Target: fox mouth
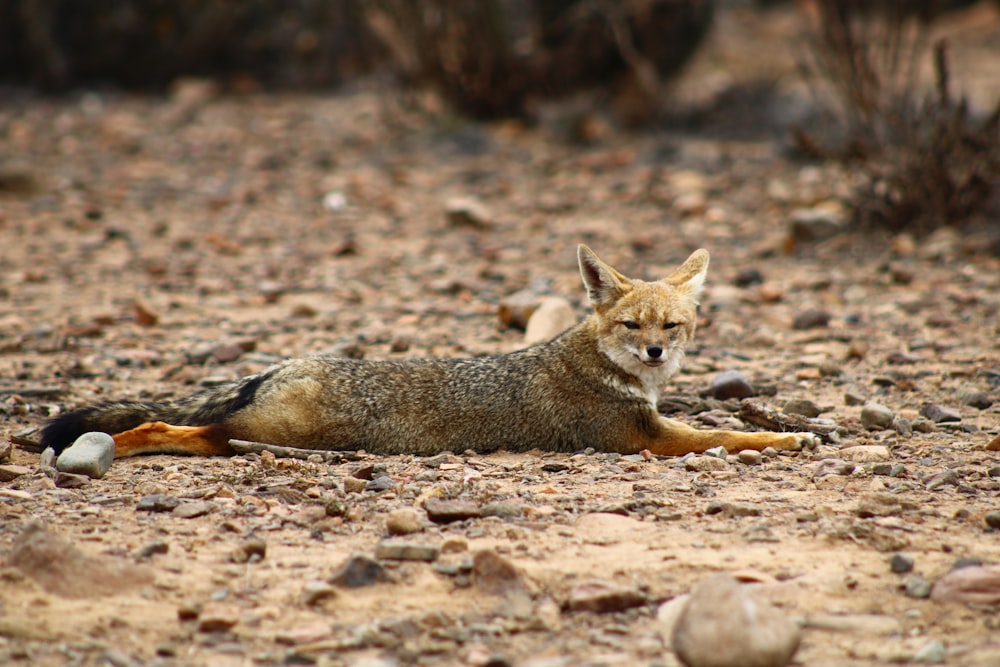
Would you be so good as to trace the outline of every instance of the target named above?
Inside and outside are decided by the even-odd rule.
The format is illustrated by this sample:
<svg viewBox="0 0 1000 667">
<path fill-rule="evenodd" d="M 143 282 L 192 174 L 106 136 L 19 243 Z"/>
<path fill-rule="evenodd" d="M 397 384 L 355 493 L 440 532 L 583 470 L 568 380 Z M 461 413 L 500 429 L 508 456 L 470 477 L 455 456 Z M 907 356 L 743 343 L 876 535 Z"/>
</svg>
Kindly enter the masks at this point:
<svg viewBox="0 0 1000 667">
<path fill-rule="evenodd" d="M 655 359 L 652 358 L 648 359 L 639 359 L 643 364 L 649 367 L 658 367 L 664 364 L 666 360 L 663 358 L 659 358 Z"/>
</svg>

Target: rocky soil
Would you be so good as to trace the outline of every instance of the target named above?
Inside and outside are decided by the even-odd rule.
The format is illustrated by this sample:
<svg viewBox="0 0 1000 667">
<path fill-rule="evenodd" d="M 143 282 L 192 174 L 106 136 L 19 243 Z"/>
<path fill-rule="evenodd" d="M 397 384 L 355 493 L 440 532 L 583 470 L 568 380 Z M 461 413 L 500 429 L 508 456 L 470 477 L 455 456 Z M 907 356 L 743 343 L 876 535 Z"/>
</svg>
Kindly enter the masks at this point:
<svg viewBox="0 0 1000 667">
<path fill-rule="evenodd" d="M 731 114 L 694 132 L 673 128 L 629 135 L 594 115 L 579 124 L 564 107 L 533 128 L 516 123 L 472 125 L 377 84 L 327 96 L 222 96 L 193 81 L 163 99 L 97 92 L 56 100 L 10 95 L 0 107 L 4 175 L 0 182 L 0 423 L 0 479 L 0 664 L 99 665 L 678 665 L 671 636 L 684 596 L 718 572 L 731 573 L 783 623 L 791 618 L 803 627 L 796 662 L 807 665 L 1000 664 L 1000 343 L 1000 263 L 986 231 L 891 237 L 839 227 L 851 176 L 837 166 L 790 159 L 786 136 L 767 121 L 802 104 L 791 78 L 780 78 L 772 101 L 750 125 Z M 351 455 L 303 460 L 258 454 L 212 459 L 154 456 L 116 461 L 102 479 L 52 474 L 29 447 L 48 415 L 105 397 L 174 397 L 255 371 L 285 357 L 330 351 L 373 358 L 474 355 L 518 348 L 525 334 L 501 322 L 497 313 L 548 295 L 568 299 L 579 317 L 586 311 L 574 255 L 582 241 L 628 275 L 658 278 L 699 246 L 711 250 L 712 264 L 697 342 L 660 406 L 664 413 L 698 426 L 745 429 L 807 426 L 824 437 L 814 451 L 668 458 L 581 452 L 570 455 L 451 452 L 430 458 Z M 721 16 L 719 32 L 677 88 L 677 99 L 703 105 L 761 67 L 794 63 L 787 16 Z M 949 23 L 961 58 L 996 70 L 1000 17 L 984 4 Z M 739 611 L 720 604 L 716 618 L 687 618 L 701 646 L 739 641 Z M 772 635 L 766 622 L 750 635 Z"/>
</svg>

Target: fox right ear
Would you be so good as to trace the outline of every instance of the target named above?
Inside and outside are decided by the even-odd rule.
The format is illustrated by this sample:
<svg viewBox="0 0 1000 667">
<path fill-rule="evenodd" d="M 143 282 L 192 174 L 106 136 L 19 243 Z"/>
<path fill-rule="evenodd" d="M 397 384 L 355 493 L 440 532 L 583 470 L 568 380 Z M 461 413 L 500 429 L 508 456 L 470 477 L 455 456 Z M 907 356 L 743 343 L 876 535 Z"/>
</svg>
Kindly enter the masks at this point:
<svg viewBox="0 0 1000 667">
<path fill-rule="evenodd" d="M 599 259 L 595 253 L 585 245 L 581 244 L 578 247 L 578 258 L 580 273 L 591 303 L 595 306 L 607 306 L 614 303 L 629 290 L 629 280 L 609 265 Z"/>
</svg>

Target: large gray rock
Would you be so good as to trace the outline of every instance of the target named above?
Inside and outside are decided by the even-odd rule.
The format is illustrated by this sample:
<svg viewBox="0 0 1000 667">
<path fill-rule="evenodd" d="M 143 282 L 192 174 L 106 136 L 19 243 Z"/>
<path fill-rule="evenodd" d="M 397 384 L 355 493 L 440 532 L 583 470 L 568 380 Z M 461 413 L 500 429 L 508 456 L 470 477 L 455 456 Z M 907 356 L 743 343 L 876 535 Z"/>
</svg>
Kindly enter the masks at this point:
<svg viewBox="0 0 1000 667">
<path fill-rule="evenodd" d="M 56 461 L 56 469 L 61 472 L 85 475 L 95 479 L 100 479 L 108 470 L 113 462 L 115 451 L 115 442 L 110 435 L 100 432 L 90 432 L 82 435 L 69 447 L 60 454 Z"/>
</svg>

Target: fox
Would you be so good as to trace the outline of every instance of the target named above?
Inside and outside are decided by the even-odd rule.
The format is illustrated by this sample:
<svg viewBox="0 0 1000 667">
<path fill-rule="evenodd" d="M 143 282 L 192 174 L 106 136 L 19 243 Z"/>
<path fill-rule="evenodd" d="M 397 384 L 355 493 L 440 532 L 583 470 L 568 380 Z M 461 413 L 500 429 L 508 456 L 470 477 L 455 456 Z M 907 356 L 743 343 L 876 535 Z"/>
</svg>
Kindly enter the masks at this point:
<svg viewBox="0 0 1000 667">
<path fill-rule="evenodd" d="M 512 352 L 472 358 L 419 358 L 400 360 L 367 360 L 324 355 L 288 359 L 252 375 L 184 397 L 160 402 L 128 400 L 101 403 L 66 412 L 49 421 L 41 431 L 41 446 L 60 452 L 84 433 L 98 431 L 113 435 L 116 459 L 142 454 L 233 455 L 230 439 L 303 449 L 431 456 L 445 451 L 476 452 L 544 450 L 562 452 L 593 451 L 678 456 L 723 446 L 727 452 L 765 449 L 796 450 L 817 444 L 814 434 L 802 432 L 751 432 L 699 429 L 659 414 L 656 404 L 665 385 L 677 373 L 696 330 L 698 307 L 709 265 L 709 251 L 700 248 L 666 277 L 655 281 L 627 278 L 582 244 L 577 249 L 578 267 L 592 310 L 588 317 L 550 340 Z"/>
</svg>

